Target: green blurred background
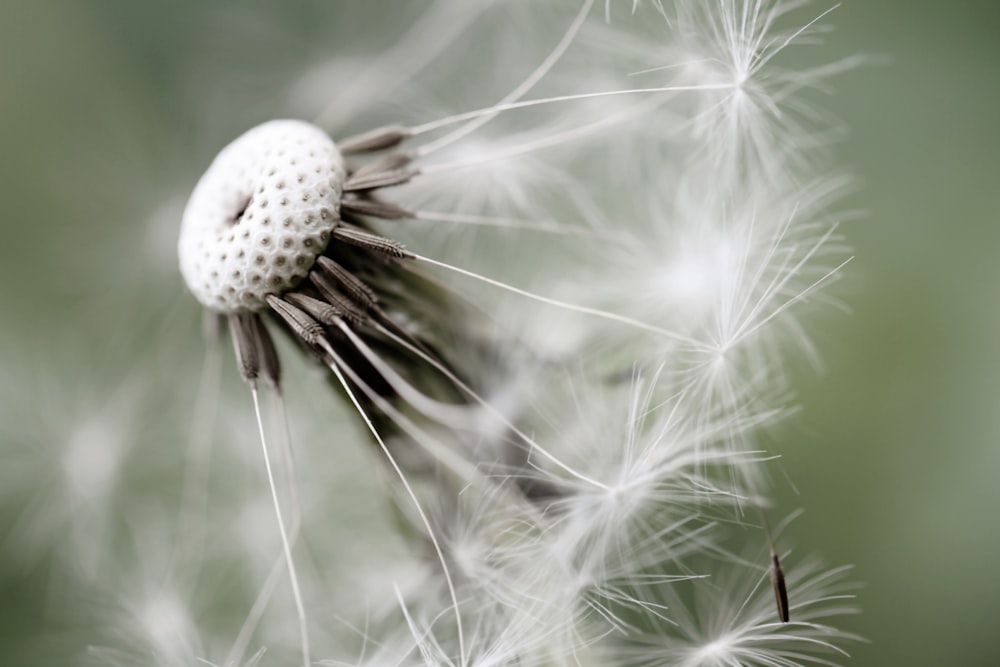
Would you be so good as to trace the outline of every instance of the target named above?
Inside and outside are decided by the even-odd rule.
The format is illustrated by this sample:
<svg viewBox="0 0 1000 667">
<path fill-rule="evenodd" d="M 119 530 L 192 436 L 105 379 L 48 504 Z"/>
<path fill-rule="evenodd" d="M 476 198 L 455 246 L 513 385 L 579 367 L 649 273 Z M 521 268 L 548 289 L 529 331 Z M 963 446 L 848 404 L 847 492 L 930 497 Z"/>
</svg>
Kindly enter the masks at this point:
<svg viewBox="0 0 1000 667">
<path fill-rule="evenodd" d="M 864 613 L 851 624 L 873 642 L 854 651 L 859 665 L 999 665 L 1000 649 L 996 633 L 1000 623 L 1000 447 L 1000 198 L 1000 3 L 887 1 L 849 2 L 836 12 L 837 31 L 830 40 L 842 48 L 885 57 L 885 64 L 860 69 L 841 78 L 829 107 L 851 129 L 839 155 L 859 175 L 861 190 L 849 201 L 868 212 L 866 219 L 845 229 L 858 257 L 846 270 L 850 316 L 829 325 L 819 342 L 828 370 L 821 378 L 803 375 L 795 385 L 802 388 L 801 442 L 785 451 L 784 464 L 808 512 L 793 531 L 800 544 L 841 562 L 856 562 Z"/>
<path fill-rule="evenodd" d="M 999 665 L 1000 654 L 1000 381 L 1000 4 L 984 1 L 854 0 L 835 10 L 827 48 L 831 59 L 855 52 L 871 56 L 870 64 L 836 78 L 836 95 L 823 101 L 850 131 L 838 148 L 839 162 L 857 174 L 858 187 L 845 204 L 866 214 L 843 229 L 857 255 L 835 292 L 851 310 L 810 326 L 827 368 L 795 370 L 802 411 L 781 430 L 784 475 L 775 476 L 784 504 L 807 510 L 787 534 L 797 553 L 819 553 L 833 563 L 855 563 L 864 613 L 843 623 L 871 641 L 853 648 L 853 665 Z M 116 282 L 136 279 L 99 264 L 136 241 L 163 248 L 163 262 L 144 273 L 151 302 L 169 302 L 178 285 L 173 269 L 173 237 L 147 238 L 126 223 L 158 214 L 177 213 L 192 179 L 233 129 L 262 120 L 277 109 L 268 77 L 229 83 L 262 103 L 231 111 L 206 84 L 231 61 L 255 56 L 227 50 L 233 39 L 206 51 L 226 7 L 254 7 L 259 21 L 236 27 L 254 36 L 263 24 L 287 41 L 285 68 L 307 63 L 331 46 L 321 42 L 330 3 L 144 2 L 109 0 L 28 2 L 7 0 L 0 5 L 0 300 L 0 383 L 14 386 L 25 363 L 60 383 L 59 361 L 94 347 L 117 350 L 106 363 L 128 363 L 130 349 L 141 349 L 142 331 L 156 331 L 155 311 L 137 316 L 114 300 Z M 10 542 L 0 543 L 0 664 L 58 664 L 59 647 L 39 654 L 37 663 L 21 651 L 32 636 L 47 636 L 70 652 L 76 646 L 42 596 L 54 574 L 12 562 Z M 11 521 L 19 508 L 7 506 L 0 517 Z"/>
</svg>

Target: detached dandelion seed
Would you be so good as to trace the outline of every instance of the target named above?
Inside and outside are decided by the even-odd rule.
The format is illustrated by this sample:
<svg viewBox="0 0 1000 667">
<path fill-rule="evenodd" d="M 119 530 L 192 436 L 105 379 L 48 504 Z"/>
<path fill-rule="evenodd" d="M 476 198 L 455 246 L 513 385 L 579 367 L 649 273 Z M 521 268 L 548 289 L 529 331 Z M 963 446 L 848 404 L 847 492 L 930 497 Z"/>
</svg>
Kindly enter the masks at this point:
<svg viewBox="0 0 1000 667">
<path fill-rule="evenodd" d="M 760 510 L 768 545 L 770 562 L 770 576 L 778 617 L 784 623 L 788 623 L 790 619 L 790 613 L 788 595 L 785 577 L 775 545 L 770 526 L 763 509 Z"/>
</svg>

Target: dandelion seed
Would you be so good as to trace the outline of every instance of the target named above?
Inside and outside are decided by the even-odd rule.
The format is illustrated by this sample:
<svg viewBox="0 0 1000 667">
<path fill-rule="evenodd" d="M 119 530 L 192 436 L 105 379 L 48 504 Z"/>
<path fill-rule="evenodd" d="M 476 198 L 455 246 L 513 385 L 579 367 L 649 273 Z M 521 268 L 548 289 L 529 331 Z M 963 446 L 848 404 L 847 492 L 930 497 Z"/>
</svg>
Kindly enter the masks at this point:
<svg viewBox="0 0 1000 667">
<path fill-rule="evenodd" d="M 771 580 L 774 591 L 778 616 L 783 623 L 789 622 L 789 604 L 784 573 L 781 567 L 778 555 L 771 546 Z"/>
<path fill-rule="evenodd" d="M 770 526 L 762 509 L 761 514 L 767 539 L 771 564 L 770 569 L 770 578 L 774 594 L 778 617 L 784 623 L 788 623 L 790 616 L 788 596 L 785 577 L 778 554 L 776 550 L 771 532 Z"/>
</svg>

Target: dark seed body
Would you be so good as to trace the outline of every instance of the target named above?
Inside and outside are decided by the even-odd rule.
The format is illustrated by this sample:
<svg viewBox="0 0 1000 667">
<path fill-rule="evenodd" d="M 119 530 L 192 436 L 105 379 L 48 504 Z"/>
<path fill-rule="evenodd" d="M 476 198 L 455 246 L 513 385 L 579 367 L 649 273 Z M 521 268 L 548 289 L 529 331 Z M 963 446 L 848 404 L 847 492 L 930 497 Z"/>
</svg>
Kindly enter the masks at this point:
<svg viewBox="0 0 1000 667">
<path fill-rule="evenodd" d="M 789 622 L 790 616 L 788 597 L 785 579 L 778 555 L 772 551 L 771 558 L 771 580 L 775 598 L 776 606 L 779 618 L 784 623 Z"/>
</svg>

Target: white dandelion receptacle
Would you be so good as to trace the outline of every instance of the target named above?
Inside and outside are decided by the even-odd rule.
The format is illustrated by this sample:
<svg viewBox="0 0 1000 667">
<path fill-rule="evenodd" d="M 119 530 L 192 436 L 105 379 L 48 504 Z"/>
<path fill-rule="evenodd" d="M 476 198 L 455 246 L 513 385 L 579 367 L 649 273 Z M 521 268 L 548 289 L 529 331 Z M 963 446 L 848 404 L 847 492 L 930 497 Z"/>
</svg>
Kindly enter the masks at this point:
<svg viewBox="0 0 1000 667">
<path fill-rule="evenodd" d="M 181 272 L 189 289 L 206 308 L 224 314 L 265 309 L 267 295 L 283 293 L 303 280 L 319 254 L 326 248 L 331 232 L 338 222 L 345 171 L 343 158 L 334 142 L 319 128 L 298 120 L 273 120 L 249 130 L 221 151 L 195 187 L 183 215 L 178 250 Z"/>
</svg>

